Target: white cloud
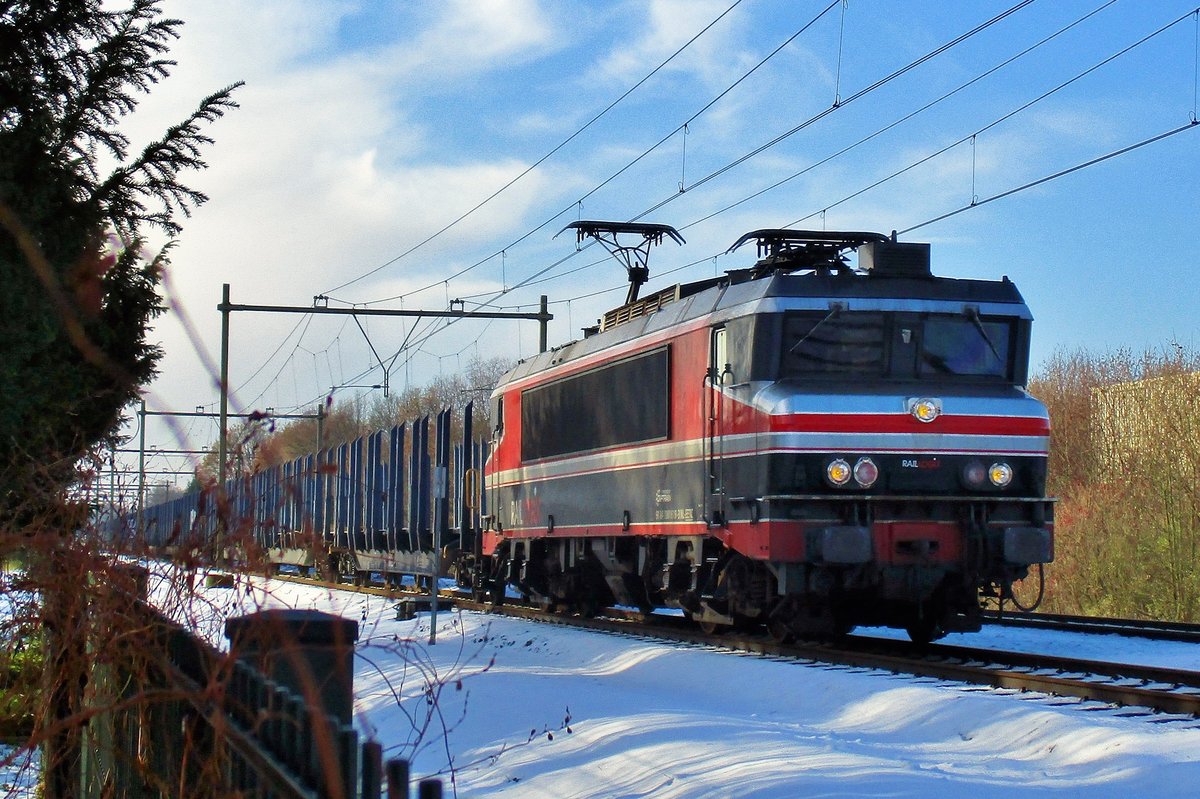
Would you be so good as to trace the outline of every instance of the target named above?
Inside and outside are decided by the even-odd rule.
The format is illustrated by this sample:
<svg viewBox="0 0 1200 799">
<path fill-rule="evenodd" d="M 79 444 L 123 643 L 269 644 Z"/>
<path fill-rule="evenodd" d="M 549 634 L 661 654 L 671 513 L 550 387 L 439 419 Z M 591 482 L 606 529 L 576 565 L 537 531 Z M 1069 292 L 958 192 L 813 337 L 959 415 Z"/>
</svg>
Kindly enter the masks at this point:
<svg viewBox="0 0 1200 799">
<path fill-rule="evenodd" d="M 235 96 L 241 106 L 207 130 L 216 141 L 205 153 L 212 167 L 184 179 L 213 198 L 188 221 L 173 257 L 172 290 L 185 306 L 209 354 L 219 352 L 219 316 L 214 310 L 223 281 L 232 284 L 233 302 L 306 305 L 314 294 L 375 267 L 430 234 L 523 171 L 528 164 L 508 156 L 463 161 L 460 153 L 441 154 L 425 120 L 411 118 L 406 93 L 427 91 L 427 83 L 453 83 L 554 46 L 547 16 L 532 2 L 455 3 L 435 6 L 438 17 L 407 41 L 349 51 L 338 39 L 340 27 L 360 8 L 354 4 L 212 2 L 166 8 L 186 22 L 172 56 L 179 62 L 171 78 L 146 98 L 125 129 L 141 143 L 190 112 L 201 97 L 238 79 L 247 83 Z M 380 272 L 378 286 L 398 292 L 423 285 L 477 243 L 522 227 L 530 203 L 555 194 L 556 173 L 543 170 L 530 174 L 445 243 Z M 155 335 L 166 347 L 162 381 L 155 387 L 161 407 L 189 407 L 214 393 L 214 377 L 198 356 L 173 313 L 159 321 Z M 298 316 L 234 315 L 233 379 L 236 385 L 291 330 Z M 315 323 L 311 347 L 334 335 Z M 347 342 L 347 358 L 362 342 Z M 248 386 L 242 393 L 256 394 L 262 386 Z"/>
<path fill-rule="evenodd" d="M 453 81 L 503 65 L 508 66 L 558 47 L 554 24 L 554 12 L 534 0 L 454 0 L 435 5 L 438 15 L 416 37 L 395 43 L 379 56 L 395 74 L 430 82 Z"/>
<path fill-rule="evenodd" d="M 309 0 L 257 0 L 250 4 L 242 0 L 206 0 L 202 3 L 173 0 L 164 5 L 165 14 L 185 20 L 181 38 L 172 49 L 175 58 L 182 60 L 201 57 L 211 65 L 224 65 L 232 70 L 245 69 L 252 65 L 266 65 L 273 69 L 300 62 L 329 45 L 342 21 L 362 4 L 345 0 L 324 0 L 315 4 Z"/>
<path fill-rule="evenodd" d="M 726 9 L 729 4 L 724 0 L 651 0 L 631 4 L 624 16 L 632 28 L 636 25 L 637 35 L 628 40 L 613 41 L 611 51 L 599 64 L 599 71 L 608 78 L 624 82 L 631 82 L 640 78 L 676 51 Z M 738 12 L 734 11 L 708 31 L 671 63 L 668 70 L 693 72 L 706 78 L 727 75 L 737 58 L 736 50 L 731 48 Z"/>
</svg>

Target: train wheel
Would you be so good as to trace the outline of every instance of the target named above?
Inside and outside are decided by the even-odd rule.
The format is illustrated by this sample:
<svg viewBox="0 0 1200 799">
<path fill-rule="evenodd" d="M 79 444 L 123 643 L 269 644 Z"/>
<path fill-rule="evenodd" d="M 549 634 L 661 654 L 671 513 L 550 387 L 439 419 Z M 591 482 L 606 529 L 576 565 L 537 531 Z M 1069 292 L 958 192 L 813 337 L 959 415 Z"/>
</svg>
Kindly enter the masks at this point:
<svg viewBox="0 0 1200 799">
<path fill-rule="evenodd" d="M 338 567 L 337 576 L 335 580 L 342 583 L 347 582 L 354 582 L 356 575 L 355 561 L 353 556 L 348 553 L 340 553 L 338 560 Z"/>
<path fill-rule="evenodd" d="M 935 640 L 942 638 L 945 634 L 937 620 L 929 615 L 925 615 L 908 623 L 906 630 L 910 638 L 915 644 L 922 645 L 928 644 Z"/>
<path fill-rule="evenodd" d="M 599 614 L 600 609 L 600 605 L 593 596 L 587 595 L 580 599 L 575 608 L 577 614 L 583 618 L 592 618 Z"/>
<path fill-rule="evenodd" d="M 494 606 L 500 605 L 504 603 L 506 586 L 503 580 L 497 579 L 490 579 L 486 581 L 484 594 L 487 602 Z"/>
<path fill-rule="evenodd" d="M 327 554 L 321 561 L 318 567 L 318 578 L 327 582 L 337 582 L 338 578 L 338 563 L 336 554 Z"/>
<path fill-rule="evenodd" d="M 496 563 L 491 575 L 480 575 L 479 590 L 481 600 L 495 606 L 503 604 L 506 593 L 506 581 L 504 577 L 506 573 L 506 561 Z"/>
</svg>

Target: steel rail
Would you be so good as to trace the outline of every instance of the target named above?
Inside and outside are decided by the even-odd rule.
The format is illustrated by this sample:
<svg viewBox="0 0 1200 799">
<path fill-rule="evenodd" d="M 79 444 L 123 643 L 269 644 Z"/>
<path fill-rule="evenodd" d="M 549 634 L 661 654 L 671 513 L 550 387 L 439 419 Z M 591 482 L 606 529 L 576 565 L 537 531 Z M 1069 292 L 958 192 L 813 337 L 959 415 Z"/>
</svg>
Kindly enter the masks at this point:
<svg viewBox="0 0 1200 799">
<path fill-rule="evenodd" d="M 1127 637 L 1138 637 L 1150 639 L 1200 643 L 1200 624 L 1180 622 L 1128 619 L 1111 617 L 1081 616 L 1063 614 L 1010 612 L 999 616 L 987 615 L 984 620 L 985 624 L 1095 634 L 1112 634 Z"/>
</svg>

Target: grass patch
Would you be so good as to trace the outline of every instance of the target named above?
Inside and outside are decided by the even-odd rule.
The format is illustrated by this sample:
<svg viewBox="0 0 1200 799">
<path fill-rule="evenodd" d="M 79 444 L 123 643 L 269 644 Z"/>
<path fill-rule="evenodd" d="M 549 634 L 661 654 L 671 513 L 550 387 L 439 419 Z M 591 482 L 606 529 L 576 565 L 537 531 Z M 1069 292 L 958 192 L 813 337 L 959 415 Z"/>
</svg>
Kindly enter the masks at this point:
<svg viewBox="0 0 1200 799">
<path fill-rule="evenodd" d="M 44 653 L 43 645 L 40 635 L 25 639 L 10 639 L 5 652 L 0 652 L 0 738 L 26 737 L 33 732 L 35 713 L 40 704 Z"/>
</svg>

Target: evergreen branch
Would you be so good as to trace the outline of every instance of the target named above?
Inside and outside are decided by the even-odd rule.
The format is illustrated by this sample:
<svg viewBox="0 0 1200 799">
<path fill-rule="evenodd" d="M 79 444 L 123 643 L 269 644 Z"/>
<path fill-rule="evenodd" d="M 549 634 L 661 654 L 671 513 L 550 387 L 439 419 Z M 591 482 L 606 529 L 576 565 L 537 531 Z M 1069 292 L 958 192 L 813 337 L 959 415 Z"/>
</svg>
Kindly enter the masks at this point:
<svg viewBox="0 0 1200 799">
<path fill-rule="evenodd" d="M 64 95 L 58 140 L 52 148 L 53 153 L 93 154 L 98 145 L 119 161 L 125 159 L 129 140 L 116 127 L 120 120 L 135 109 L 137 102 L 134 93 L 145 93 L 167 75 L 176 62 L 159 57 L 169 49 L 170 41 L 178 37 L 179 19 L 155 19 L 157 0 L 140 0 L 131 9 L 111 17 L 108 34 L 91 49 L 80 53 L 75 61 L 80 64 L 81 74 L 70 84 L 74 90 Z"/>
<path fill-rule="evenodd" d="M 238 82 L 204 99 L 197 110 L 185 120 L 170 127 L 161 139 L 148 145 L 137 159 L 118 169 L 98 187 L 93 199 L 122 234 L 134 235 L 142 222 L 158 227 L 171 235 L 177 235 L 182 228 L 174 218 L 177 212 L 189 217 L 192 209 L 206 201 L 208 196 L 181 183 L 178 174 L 185 169 L 202 169 L 208 165 L 201 157 L 202 146 L 212 143 L 212 139 L 200 131 L 202 124 L 213 122 L 223 116 L 226 110 L 238 107 L 231 94 L 244 83 Z M 150 211 L 147 204 L 157 202 L 160 208 Z"/>
<path fill-rule="evenodd" d="M 159 293 L 166 254 L 147 262 L 141 256 L 137 231 L 148 226 L 178 234 L 180 217 L 207 199 L 203 193 L 182 183 L 182 170 L 204 168 L 203 148 L 212 142 L 204 128 L 236 105 L 230 97 L 237 84 L 206 98 L 198 109 L 131 160 L 130 140 L 120 127 L 143 95 L 167 77 L 175 64 L 168 56 L 181 22 L 161 16 L 161 0 L 0 0 L 0 264 L 12 283 L 0 298 L 0 319 L 7 356 L 0 360 L 0 384 L 21 386 L 20 395 L 0 408 L 0 519 L 27 519 L 62 499 L 74 475 L 72 464 L 94 443 L 114 433 L 122 408 L 153 375 L 163 351 L 146 340 L 151 320 L 164 309 Z M 101 249 L 108 229 L 115 229 L 125 243 L 111 251 Z M 119 166 L 106 176 L 96 164 L 106 154 Z M 20 452 L 3 446 L 20 440 Z"/>
</svg>

